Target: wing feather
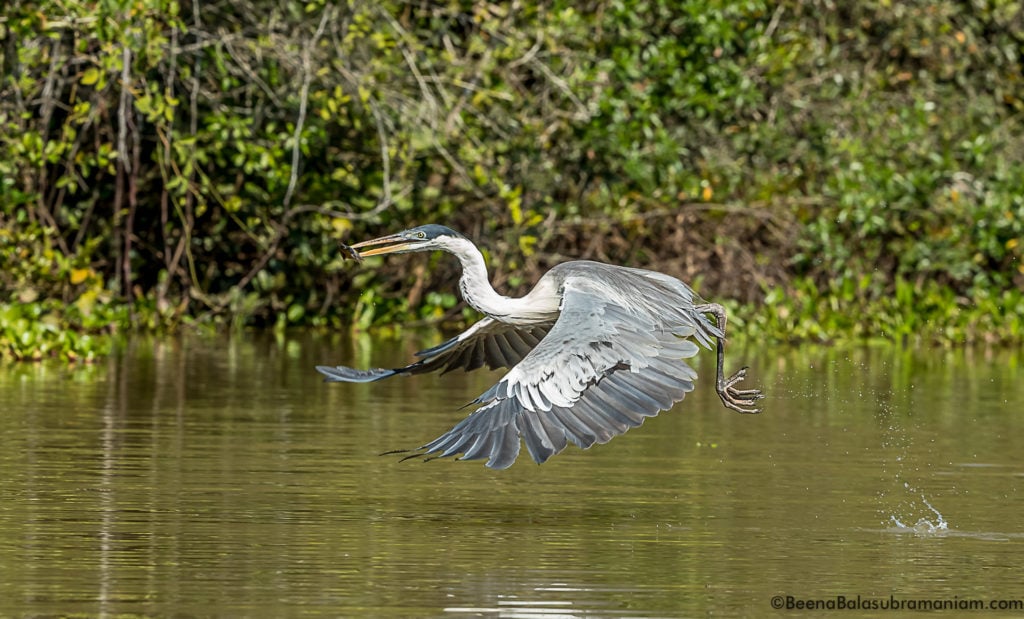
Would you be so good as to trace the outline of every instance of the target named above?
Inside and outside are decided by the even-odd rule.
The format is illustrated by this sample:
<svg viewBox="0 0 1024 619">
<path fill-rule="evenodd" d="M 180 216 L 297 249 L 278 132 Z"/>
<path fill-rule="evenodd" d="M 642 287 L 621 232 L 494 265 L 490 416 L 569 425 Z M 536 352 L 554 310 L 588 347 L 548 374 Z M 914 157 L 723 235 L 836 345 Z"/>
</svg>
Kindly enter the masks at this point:
<svg viewBox="0 0 1024 619">
<path fill-rule="evenodd" d="M 601 435 L 600 430 L 592 429 L 578 417 L 577 410 L 554 407 L 551 412 L 555 422 L 563 428 L 567 438 L 580 448 L 585 449 L 596 443 Z"/>
<path fill-rule="evenodd" d="M 593 399 L 594 410 L 608 418 L 626 426 L 622 432 L 629 428 L 641 425 L 646 416 L 639 410 L 639 406 L 611 385 L 606 384 L 599 388 L 592 389 L 588 396 Z"/>
<path fill-rule="evenodd" d="M 420 448 L 422 455 L 446 457 L 462 453 L 462 459 L 488 459 L 487 466 L 500 469 L 510 466 L 519 455 L 521 438 L 532 458 L 540 464 L 564 449 L 570 441 L 584 449 L 596 443 L 604 443 L 677 403 L 693 388 L 697 373 L 683 360 L 697 355 L 697 343 L 707 346 L 722 333 L 692 308 L 697 297 L 683 283 L 667 276 L 651 277 L 644 271 L 587 263 L 566 263 L 576 266 L 563 272 L 561 313 L 553 326 L 502 330 L 500 336 L 474 340 L 473 349 L 460 348 L 475 356 L 468 360 L 458 357 L 459 365 L 470 367 L 478 360 L 513 366 L 507 374 L 475 401 L 480 407 L 446 433 Z"/>
<path fill-rule="evenodd" d="M 622 434 L 635 425 L 631 420 L 614 411 L 606 409 L 604 404 L 597 395 L 596 391 L 572 408 L 573 411 L 578 411 L 591 427 L 602 434 L 597 442 L 604 444 L 616 436 Z"/>
<path fill-rule="evenodd" d="M 482 339 L 477 339 L 473 344 L 469 352 L 468 361 L 465 367 L 470 370 L 474 370 L 483 366 L 486 360 L 485 358 L 484 343 Z"/>
<path fill-rule="evenodd" d="M 496 436 L 494 433 L 479 435 L 475 436 L 471 445 L 463 451 L 462 459 L 467 460 L 471 460 L 488 457 L 493 448 L 493 442 Z"/>
<path fill-rule="evenodd" d="M 510 331 L 506 334 L 506 339 L 512 349 L 514 354 L 520 359 L 524 357 L 535 347 L 539 340 L 533 340 L 531 344 L 526 339 L 531 335 L 527 332 L 514 331 Z"/>
<path fill-rule="evenodd" d="M 555 451 L 552 442 L 544 430 L 541 426 L 539 416 L 523 416 L 521 415 L 516 417 L 515 425 L 532 458 L 536 461 L 543 461 L 549 458 Z"/>
<path fill-rule="evenodd" d="M 507 468 L 514 463 L 520 451 L 520 442 L 519 435 L 511 425 L 506 425 L 497 430 L 499 434 L 491 453 L 490 458 L 487 464 L 492 468 L 501 469 Z"/>
<path fill-rule="evenodd" d="M 498 334 L 493 337 L 489 338 L 483 340 L 483 347 L 487 359 L 492 359 L 500 363 L 501 367 L 512 367 L 515 363 L 509 363 L 499 342 L 499 338 L 501 338 L 501 334 Z"/>
<path fill-rule="evenodd" d="M 397 375 L 419 374 L 439 370 L 442 374 L 458 369 L 470 371 L 486 366 L 491 369 L 512 368 L 528 355 L 550 329 L 550 325 L 513 325 L 502 323 L 491 318 L 484 318 L 461 334 L 438 345 L 416 353 L 420 360 L 400 368 L 360 370 L 344 366 L 316 366 L 317 370 L 322 373 L 328 382 L 371 382 Z"/>
</svg>

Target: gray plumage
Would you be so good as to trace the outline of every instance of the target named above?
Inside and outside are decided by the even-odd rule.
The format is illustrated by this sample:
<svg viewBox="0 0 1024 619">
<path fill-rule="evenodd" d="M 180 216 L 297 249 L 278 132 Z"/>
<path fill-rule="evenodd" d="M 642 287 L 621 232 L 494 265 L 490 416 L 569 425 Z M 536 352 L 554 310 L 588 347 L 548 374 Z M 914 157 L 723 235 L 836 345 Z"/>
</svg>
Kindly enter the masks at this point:
<svg viewBox="0 0 1024 619">
<path fill-rule="evenodd" d="M 744 369 L 727 380 L 721 375 L 725 316 L 721 306 L 704 303 L 685 283 L 661 273 L 588 261 L 571 261 L 551 268 L 528 295 L 515 300 L 496 294 L 487 281 L 482 255 L 466 237 L 435 224 L 359 244 L 352 248 L 388 244 L 382 248 L 359 252 L 363 255 L 442 249 L 458 256 L 464 268 L 460 288 L 466 301 L 487 316 L 463 333 L 438 346 L 416 353 L 421 360 L 401 368 L 368 370 L 318 366 L 328 381 L 368 382 L 400 374 L 440 371 L 511 368 L 497 383 L 474 401 L 478 408 L 449 431 L 418 449 L 412 456 L 445 457 L 460 455 L 467 460 L 487 458 L 488 467 L 505 469 L 517 459 L 521 438 L 534 461 L 542 463 L 571 443 L 583 449 L 607 441 L 677 403 L 693 389 L 697 374 L 685 361 L 717 341 L 719 357 L 718 391 L 726 406 L 740 412 L 757 413 L 752 404 L 762 396 L 758 390 L 737 390 L 732 386 L 744 377 Z M 717 317 L 718 325 L 708 320 L 708 313 Z"/>
</svg>

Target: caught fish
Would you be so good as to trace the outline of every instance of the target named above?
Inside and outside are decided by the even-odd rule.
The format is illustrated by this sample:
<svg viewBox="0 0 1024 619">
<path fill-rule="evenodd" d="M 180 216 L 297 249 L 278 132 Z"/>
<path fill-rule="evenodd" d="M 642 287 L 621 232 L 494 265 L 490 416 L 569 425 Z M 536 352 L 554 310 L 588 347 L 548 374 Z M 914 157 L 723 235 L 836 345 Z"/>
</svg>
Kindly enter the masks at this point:
<svg viewBox="0 0 1024 619">
<path fill-rule="evenodd" d="M 344 256 L 357 262 L 362 262 L 363 260 L 358 251 L 352 247 L 343 243 L 340 243 L 340 248 Z"/>
</svg>

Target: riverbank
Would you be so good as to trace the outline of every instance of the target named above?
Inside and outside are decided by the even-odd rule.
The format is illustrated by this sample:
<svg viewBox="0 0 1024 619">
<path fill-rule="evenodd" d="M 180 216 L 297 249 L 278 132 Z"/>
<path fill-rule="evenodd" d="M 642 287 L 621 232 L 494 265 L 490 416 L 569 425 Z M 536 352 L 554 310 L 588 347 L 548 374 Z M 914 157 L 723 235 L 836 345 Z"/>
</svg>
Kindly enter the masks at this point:
<svg viewBox="0 0 1024 619">
<path fill-rule="evenodd" d="M 1024 341 L 1024 294 L 1013 289 L 968 300 L 932 284 L 917 288 L 902 282 L 895 296 L 865 302 L 853 294 L 830 290 L 828 295 L 806 280 L 789 291 L 771 289 L 759 304 L 746 304 L 733 300 L 721 300 L 729 310 L 730 340 L 773 344 L 887 342 L 896 345 L 954 347 L 969 345 L 1020 346 Z M 183 331 L 215 332 L 254 328 L 226 317 L 163 323 L 151 303 L 130 308 L 122 305 L 95 303 L 86 313 L 80 303 L 41 302 L 0 304 L 0 360 L 7 362 L 52 359 L 88 363 L 104 358 L 126 334 L 167 335 Z M 381 300 L 375 308 L 355 307 L 313 320 L 296 312 L 283 312 L 273 325 L 259 328 L 266 331 L 308 330 L 329 332 L 362 331 L 384 338 L 402 334 L 402 323 L 450 333 L 467 326 L 474 316 L 457 304 L 452 294 L 433 293 L 424 305 L 403 313 L 394 306 L 405 302 Z M 361 312 L 362 323 L 348 319 L 356 309 Z M 370 314 L 387 316 L 388 323 L 375 322 Z"/>
</svg>

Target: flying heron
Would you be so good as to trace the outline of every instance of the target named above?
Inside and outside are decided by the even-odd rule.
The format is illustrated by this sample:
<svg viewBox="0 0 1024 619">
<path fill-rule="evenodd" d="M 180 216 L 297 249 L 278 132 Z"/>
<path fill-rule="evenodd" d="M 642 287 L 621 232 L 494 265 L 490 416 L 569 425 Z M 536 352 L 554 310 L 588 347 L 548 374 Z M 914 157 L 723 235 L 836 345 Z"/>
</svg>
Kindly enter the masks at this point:
<svg viewBox="0 0 1024 619">
<path fill-rule="evenodd" d="M 342 366 L 316 366 L 328 381 L 363 383 L 394 376 L 440 371 L 509 368 L 497 383 L 473 401 L 478 408 L 442 436 L 412 451 L 411 457 L 448 457 L 460 454 L 464 460 L 488 458 L 487 466 L 500 470 L 511 466 L 520 452 L 520 437 L 536 463 L 542 463 L 572 443 L 585 450 L 595 443 L 604 443 L 682 400 L 694 387 L 697 374 L 684 360 L 698 354 L 698 343 L 708 349 L 714 339 L 717 344 L 717 391 L 725 407 L 741 413 L 760 413 L 755 401 L 764 397 L 759 389 L 738 389 L 734 386 L 746 377 L 745 367 L 726 379 L 723 369 L 726 316 L 723 306 L 704 302 L 689 286 L 675 278 L 658 272 L 581 260 L 558 264 L 547 272 L 527 295 L 515 299 L 498 294 L 490 285 L 482 253 L 467 237 L 445 226 L 432 224 L 344 247 L 356 259 L 374 255 L 440 250 L 456 256 L 463 267 L 459 287 L 465 302 L 486 316 L 457 337 L 415 354 L 420 360 L 400 368 L 360 370 Z"/>
</svg>

